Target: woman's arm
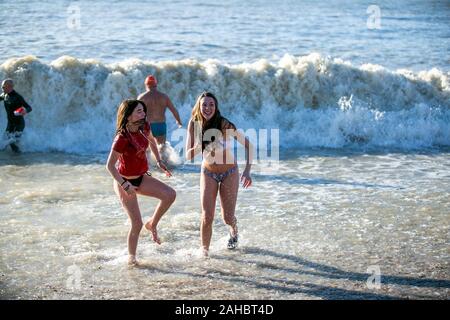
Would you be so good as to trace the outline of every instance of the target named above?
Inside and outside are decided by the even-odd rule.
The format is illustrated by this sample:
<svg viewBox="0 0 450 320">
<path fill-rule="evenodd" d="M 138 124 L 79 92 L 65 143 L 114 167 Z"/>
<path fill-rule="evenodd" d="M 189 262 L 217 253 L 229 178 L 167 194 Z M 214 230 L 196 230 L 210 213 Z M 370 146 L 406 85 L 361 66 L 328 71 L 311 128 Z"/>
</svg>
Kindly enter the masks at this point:
<svg viewBox="0 0 450 320">
<path fill-rule="evenodd" d="M 235 130 L 235 134 L 236 140 L 244 146 L 246 151 L 246 170 L 250 171 L 254 156 L 254 147 L 253 145 L 248 138 L 243 135 L 241 131 Z"/>
<path fill-rule="evenodd" d="M 238 130 L 227 121 L 226 121 L 224 125 L 225 135 L 227 137 L 229 136 L 234 138 L 242 145 L 243 145 L 246 151 L 246 166 L 245 170 L 246 170 L 250 171 L 254 156 L 254 147 L 252 143 L 250 141 L 242 132 Z"/>
<path fill-rule="evenodd" d="M 201 141 L 195 141 L 195 123 L 192 119 L 189 121 L 188 128 L 186 146 L 185 148 L 186 152 L 186 159 L 189 160 L 193 159 L 196 155 L 202 152 L 202 148 Z"/>
<path fill-rule="evenodd" d="M 108 158 L 106 167 L 109 172 L 114 179 L 115 180 L 120 184 L 121 184 L 125 181 L 119 173 L 116 167 L 116 164 L 121 154 L 111 148 L 111 151 Z"/>
<path fill-rule="evenodd" d="M 114 150 L 112 148 L 108 158 L 106 167 L 108 171 L 109 171 L 111 175 L 126 192 L 130 195 L 134 193 L 136 188 L 128 181 L 124 180 L 118 171 L 116 167 L 117 160 L 118 160 L 121 154 Z"/>
<path fill-rule="evenodd" d="M 246 188 L 250 187 L 252 183 L 252 179 L 250 175 L 251 167 L 253 162 L 254 154 L 254 146 L 246 136 L 240 131 L 233 128 L 227 128 L 226 131 L 227 134 L 231 134 L 239 143 L 245 147 L 246 153 L 246 165 L 241 177 L 241 182 L 243 183 L 243 187 Z"/>
</svg>

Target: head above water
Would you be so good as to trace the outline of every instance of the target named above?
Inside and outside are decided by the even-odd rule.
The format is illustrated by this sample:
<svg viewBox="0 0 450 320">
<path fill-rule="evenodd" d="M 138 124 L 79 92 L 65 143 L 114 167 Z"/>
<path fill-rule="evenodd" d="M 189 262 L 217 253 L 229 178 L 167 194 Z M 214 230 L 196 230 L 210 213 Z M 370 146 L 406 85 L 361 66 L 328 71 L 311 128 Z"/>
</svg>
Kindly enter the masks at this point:
<svg viewBox="0 0 450 320">
<path fill-rule="evenodd" d="M 3 92 L 8 94 L 14 90 L 14 84 L 12 79 L 6 79 L 2 81 L 2 88 Z"/>
<path fill-rule="evenodd" d="M 211 93 L 206 91 L 201 94 L 198 97 L 192 111 L 192 118 L 196 121 L 200 121 L 203 126 L 207 122 L 215 122 L 221 118 L 221 114 L 218 105 L 218 101 L 216 97 Z"/>
<path fill-rule="evenodd" d="M 200 123 L 202 130 L 201 134 L 204 135 L 207 130 L 212 129 L 216 129 L 225 132 L 226 124 L 230 127 L 236 130 L 235 125 L 221 115 L 217 98 L 210 92 L 206 91 L 199 95 L 193 108 L 191 117 L 193 121 Z M 209 142 L 203 141 L 202 146 L 202 150 Z"/>
<path fill-rule="evenodd" d="M 158 84 L 156 77 L 152 75 L 149 75 L 145 80 L 145 84 L 147 88 L 153 88 L 157 87 L 157 82 Z"/>
<path fill-rule="evenodd" d="M 142 125 L 145 120 L 147 112 L 147 108 L 144 102 L 140 100 L 124 100 L 120 105 L 118 109 L 117 117 L 116 130 L 116 134 L 120 133 L 126 130 L 127 125 L 131 124 Z"/>
</svg>

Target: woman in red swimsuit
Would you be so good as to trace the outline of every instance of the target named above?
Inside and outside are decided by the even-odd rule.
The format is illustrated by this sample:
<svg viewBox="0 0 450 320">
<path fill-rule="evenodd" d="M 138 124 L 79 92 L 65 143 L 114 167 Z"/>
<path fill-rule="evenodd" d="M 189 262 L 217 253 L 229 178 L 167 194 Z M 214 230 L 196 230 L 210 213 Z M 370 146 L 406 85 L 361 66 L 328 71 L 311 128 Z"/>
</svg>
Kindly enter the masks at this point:
<svg viewBox="0 0 450 320">
<path fill-rule="evenodd" d="M 149 145 L 157 160 L 157 165 L 170 177 L 171 173 L 161 161 L 157 146 L 149 125 L 145 121 L 147 109 L 144 103 L 139 100 L 124 100 L 119 107 L 117 118 L 116 135 L 107 162 L 107 168 L 114 179 L 114 189 L 131 221 L 131 228 L 128 234 L 128 249 L 129 255 L 128 264 L 137 266 L 136 253 L 138 240 L 141 229 L 144 225 L 142 219 L 137 199 L 137 194 L 154 197 L 160 200 L 152 216 L 144 226 L 150 232 L 154 242 L 161 244 L 157 232 L 157 225 L 159 221 L 175 200 L 176 194 L 174 189 L 148 174 L 148 165 L 146 151 Z M 118 167 L 115 166 L 119 162 Z"/>
</svg>

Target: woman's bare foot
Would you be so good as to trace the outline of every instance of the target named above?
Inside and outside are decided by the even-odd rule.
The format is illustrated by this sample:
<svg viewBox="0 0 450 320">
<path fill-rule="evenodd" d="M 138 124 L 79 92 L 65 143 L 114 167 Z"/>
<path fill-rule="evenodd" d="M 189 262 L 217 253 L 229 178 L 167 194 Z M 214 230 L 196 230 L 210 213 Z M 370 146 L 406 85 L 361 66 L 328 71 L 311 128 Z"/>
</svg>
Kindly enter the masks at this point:
<svg viewBox="0 0 450 320">
<path fill-rule="evenodd" d="M 203 257 L 205 258 L 209 258 L 209 250 L 205 248 L 202 248 Z"/>
<path fill-rule="evenodd" d="M 138 266 L 139 264 L 137 260 L 135 255 L 129 255 L 128 260 L 128 265 L 131 267 Z"/>
<path fill-rule="evenodd" d="M 145 225 L 145 228 L 150 232 L 152 236 L 152 240 L 158 244 L 161 244 L 161 241 L 158 236 L 156 226 L 153 226 L 152 222 L 153 222 L 151 218 Z"/>
</svg>

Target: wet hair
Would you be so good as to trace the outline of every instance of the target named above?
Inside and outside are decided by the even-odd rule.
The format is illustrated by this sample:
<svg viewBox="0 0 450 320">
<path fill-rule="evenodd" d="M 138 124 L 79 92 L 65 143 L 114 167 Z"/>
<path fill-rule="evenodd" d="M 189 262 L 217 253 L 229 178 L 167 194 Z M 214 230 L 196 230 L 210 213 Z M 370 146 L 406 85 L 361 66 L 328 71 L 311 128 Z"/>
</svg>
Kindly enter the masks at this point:
<svg viewBox="0 0 450 320">
<path fill-rule="evenodd" d="M 128 99 L 128 100 L 121 101 L 123 102 L 119 105 L 117 116 L 116 129 L 116 135 L 122 133 L 126 133 L 126 129 L 128 122 L 128 117 L 134 112 L 135 108 L 141 104 L 143 107 L 145 113 L 147 116 L 147 108 L 144 102 L 140 100 L 132 100 Z M 141 124 L 143 126 L 145 122 Z"/>
<path fill-rule="evenodd" d="M 236 130 L 236 126 L 231 122 L 227 119 L 221 115 L 217 98 L 211 92 L 205 91 L 199 95 L 193 108 L 191 118 L 194 121 L 201 123 L 202 130 L 201 134 L 204 135 L 207 130 L 211 129 L 215 129 L 220 130 L 223 134 L 226 129 L 232 129 Z M 201 113 L 201 100 L 206 97 L 209 97 L 213 99 L 215 103 L 215 112 L 211 119 L 206 120 Z M 202 150 L 206 149 L 205 148 L 210 142 L 206 141 L 202 141 Z M 214 141 L 214 139 L 211 140 Z"/>
</svg>

